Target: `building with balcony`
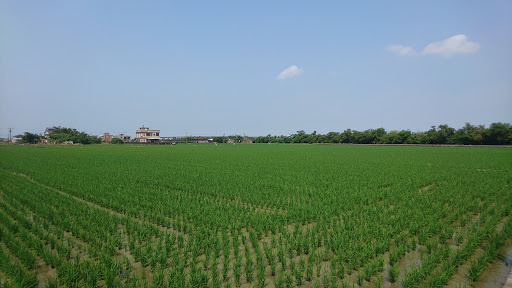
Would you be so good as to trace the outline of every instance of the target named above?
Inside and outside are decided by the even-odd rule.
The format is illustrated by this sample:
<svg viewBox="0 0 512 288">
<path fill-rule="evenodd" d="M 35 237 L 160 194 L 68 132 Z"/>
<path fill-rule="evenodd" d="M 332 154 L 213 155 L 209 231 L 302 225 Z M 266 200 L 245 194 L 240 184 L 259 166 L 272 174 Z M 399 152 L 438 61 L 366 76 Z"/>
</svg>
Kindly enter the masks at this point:
<svg viewBox="0 0 512 288">
<path fill-rule="evenodd" d="M 161 138 L 160 137 L 160 130 L 151 130 L 147 127 L 142 126 L 139 130 L 136 130 L 136 135 L 135 142 L 142 143 L 146 143 L 159 142 Z"/>
<path fill-rule="evenodd" d="M 113 138 L 113 135 L 111 135 L 108 133 L 103 133 L 103 135 L 101 137 L 103 142 L 111 142 Z"/>
</svg>

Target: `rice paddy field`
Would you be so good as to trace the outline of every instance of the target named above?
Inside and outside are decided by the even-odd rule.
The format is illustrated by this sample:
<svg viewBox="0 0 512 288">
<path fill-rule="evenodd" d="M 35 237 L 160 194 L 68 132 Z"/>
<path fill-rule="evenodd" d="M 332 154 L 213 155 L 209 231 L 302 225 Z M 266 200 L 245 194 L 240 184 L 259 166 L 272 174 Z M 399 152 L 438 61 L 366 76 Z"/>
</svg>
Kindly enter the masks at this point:
<svg viewBox="0 0 512 288">
<path fill-rule="evenodd" d="M 485 147 L 411 147 L 407 146 L 230 144 L 216 145 L 182 145 L 172 146 L 104 145 L 40 146 L 0 146 L 0 287 L 440 287 L 498 287 L 507 279 L 512 267 L 504 265 L 512 248 L 512 149 Z"/>
</svg>

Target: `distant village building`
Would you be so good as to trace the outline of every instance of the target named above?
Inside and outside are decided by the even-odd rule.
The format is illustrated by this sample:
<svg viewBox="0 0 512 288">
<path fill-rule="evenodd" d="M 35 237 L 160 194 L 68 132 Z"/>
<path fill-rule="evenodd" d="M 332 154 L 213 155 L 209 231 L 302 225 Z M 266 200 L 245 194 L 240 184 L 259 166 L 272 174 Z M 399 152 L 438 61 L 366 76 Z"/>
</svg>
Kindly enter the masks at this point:
<svg viewBox="0 0 512 288">
<path fill-rule="evenodd" d="M 124 142 L 129 141 L 131 140 L 131 136 L 126 135 L 122 134 L 120 134 L 116 136 L 113 137 L 116 138 L 123 140 Z"/>
<path fill-rule="evenodd" d="M 103 142 L 111 142 L 113 138 L 113 135 L 111 135 L 108 133 L 103 133 L 103 135 L 101 137 Z"/>
<path fill-rule="evenodd" d="M 44 133 L 45 138 L 47 139 L 49 138 L 49 134 L 55 130 L 56 129 L 55 125 L 54 127 L 47 127 Z"/>
<path fill-rule="evenodd" d="M 207 137 L 194 137 L 193 140 L 193 142 L 200 144 L 210 143 L 209 142 L 209 141 Z M 212 140 L 213 142 L 213 139 Z"/>
<path fill-rule="evenodd" d="M 178 137 L 173 136 L 169 137 L 167 137 L 161 136 L 161 141 L 167 141 L 167 142 L 171 141 L 175 141 L 179 140 Z"/>
<path fill-rule="evenodd" d="M 161 138 L 160 137 L 160 130 L 151 130 L 147 127 L 142 126 L 139 130 L 136 130 L 136 135 L 135 142 L 144 143 L 148 143 L 159 142 Z"/>
<path fill-rule="evenodd" d="M 14 143 L 18 143 L 22 141 L 22 139 L 23 135 L 19 134 L 17 135 L 16 135 L 11 138 L 11 142 Z"/>
</svg>

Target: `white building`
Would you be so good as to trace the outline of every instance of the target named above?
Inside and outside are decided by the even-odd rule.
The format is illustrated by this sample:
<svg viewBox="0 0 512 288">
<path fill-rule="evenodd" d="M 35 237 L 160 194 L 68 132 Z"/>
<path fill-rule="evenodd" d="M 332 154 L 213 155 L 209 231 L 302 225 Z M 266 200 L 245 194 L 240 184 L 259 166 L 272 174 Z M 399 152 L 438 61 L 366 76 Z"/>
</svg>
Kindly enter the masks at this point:
<svg viewBox="0 0 512 288">
<path fill-rule="evenodd" d="M 151 130 L 147 127 L 142 126 L 139 130 L 136 130 L 136 135 L 135 142 L 143 143 L 158 142 L 159 142 L 161 138 L 160 137 L 159 132 L 160 134 L 160 130 Z"/>
<path fill-rule="evenodd" d="M 16 135 L 11 138 L 11 142 L 14 143 L 20 143 L 22 140 L 23 135 L 19 134 L 17 135 Z"/>
<path fill-rule="evenodd" d="M 56 129 L 55 125 L 54 127 L 47 127 L 44 133 L 44 135 L 47 139 L 48 138 L 50 133 L 54 131 Z"/>
</svg>

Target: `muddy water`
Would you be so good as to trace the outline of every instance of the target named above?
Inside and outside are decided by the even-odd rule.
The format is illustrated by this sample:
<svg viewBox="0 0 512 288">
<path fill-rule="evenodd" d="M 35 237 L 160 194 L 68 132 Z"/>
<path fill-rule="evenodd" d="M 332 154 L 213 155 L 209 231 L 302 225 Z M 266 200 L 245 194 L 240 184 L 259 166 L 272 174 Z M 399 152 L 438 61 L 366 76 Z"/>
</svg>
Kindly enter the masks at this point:
<svg viewBox="0 0 512 288">
<path fill-rule="evenodd" d="M 401 278 L 407 270 L 414 266 L 421 265 L 421 261 L 420 246 L 415 249 L 405 253 L 398 261 L 396 265 L 399 272 L 399 276 L 395 283 L 391 283 L 390 280 L 388 271 L 390 267 L 386 264 L 383 273 L 382 271 L 382 276 L 384 281 L 382 285 L 383 288 L 395 288 L 402 287 L 401 282 Z M 385 257 L 385 263 L 389 263 L 389 253 L 386 253 L 384 259 Z"/>
<path fill-rule="evenodd" d="M 510 237 L 503 246 L 497 259 L 489 264 L 482 274 L 479 281 L 473 285 L 475 287 L 495 288 L 502 287 L 512 287 L 512 237 Z"/>
</svg>

